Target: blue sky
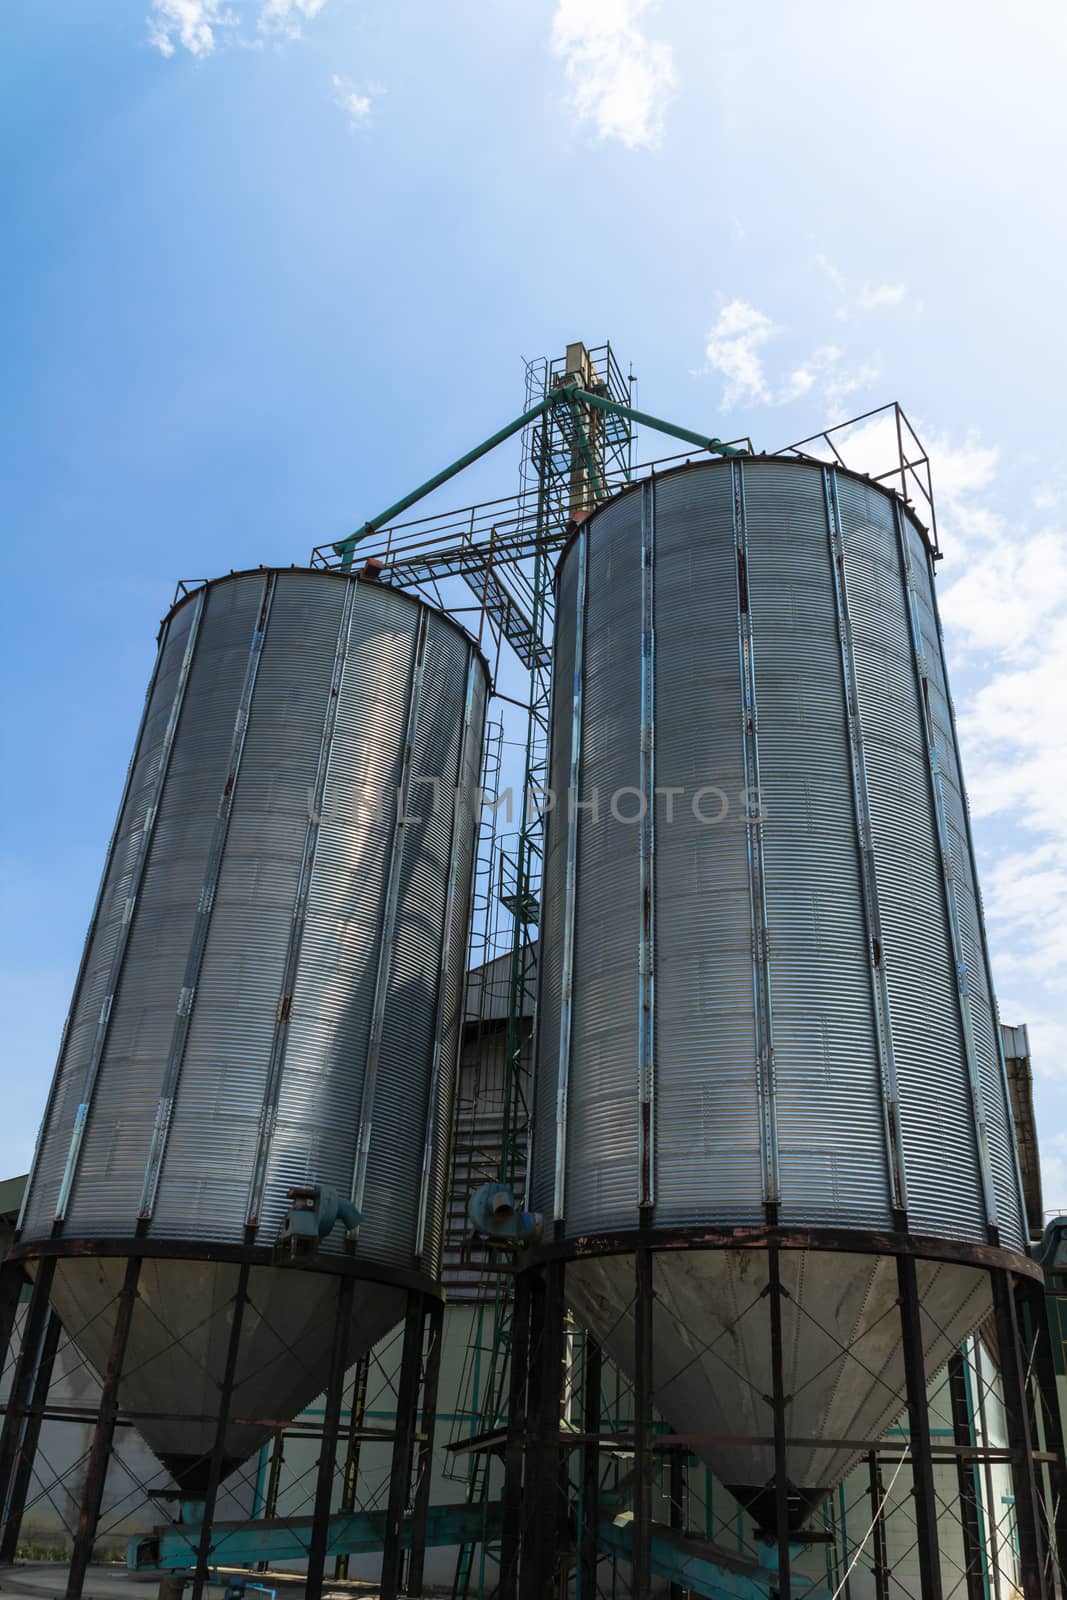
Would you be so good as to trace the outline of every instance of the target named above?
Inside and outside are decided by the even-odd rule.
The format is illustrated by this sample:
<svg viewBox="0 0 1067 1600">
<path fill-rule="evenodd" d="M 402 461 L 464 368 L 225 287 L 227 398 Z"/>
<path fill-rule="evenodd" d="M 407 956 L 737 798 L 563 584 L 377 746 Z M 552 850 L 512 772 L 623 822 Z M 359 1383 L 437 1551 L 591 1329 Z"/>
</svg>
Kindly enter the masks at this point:
<svg viewBox="0 0 1067 1600">
<path fill-rule="evenodd" d="M 408 0 L 107 0 L 7 0 L 0 14 L 6 516 L 2 1016 L 5 1104 L 0 1173 L 27 1166 L 155 644 L 176 580 L 264 562 L 302 561 L 313 545 L 344 534 L 521 408 L 523 358 L 609 337 L 638 375 L 641 404 L 691 426 L 772 448 L 893 397 L 902 401 L 932 450 L 945 557 L 939 576 L 1004 1020 L 1031 1023 L 1049 1206 L 1067 1208 L 1067 754 L 1067 485 L 1062 438 L 1065 95 L 1066 13 L 1055 4 L 1023 4 L 1010 27 L 992 4 L 750 4 L 742 11 L 705 0 Z M 512 490 L 514 459 L 503 455 L 456 492 L 454 503 Z M 855 440 L 858 457 L 878 453 L 880 438 Z"/>
</svg>

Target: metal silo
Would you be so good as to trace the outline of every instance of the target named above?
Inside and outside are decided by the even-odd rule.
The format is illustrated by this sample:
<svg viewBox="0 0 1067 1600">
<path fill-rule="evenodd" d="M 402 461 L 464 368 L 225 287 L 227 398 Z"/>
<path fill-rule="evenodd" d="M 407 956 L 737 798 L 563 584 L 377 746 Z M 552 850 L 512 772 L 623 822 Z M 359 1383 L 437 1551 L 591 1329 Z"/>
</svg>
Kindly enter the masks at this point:
<svg viewBox="0 0 1067 1600">
<path fill-rule="evenodd" d="M 546 1260 L 565 1264 L 565 1295 L 585 1325 L 764 1528 L 797 1527 L 918 1389 L 992 1309 L 991 1267 L 1030 1274 L 1010 1108 L 927 542 L 908 508 L 878 484 L 812 460 L 750 457 L 688 466 L 635 484 L 586 518 L 560 560 L 531 1204 L 546 1217 Z"/>
<path fill-rule="evenodd" d="M 255 570 L 210 582 L 182 596 L 163 623 L 158 656 L 65 1031 L 22 1216 L 18 1254 L 34 1274 L 51 1276 L 51 1298 L 72 1338 L 101 1374 L 106 1373 L 134 1264 L 122 1379 L 122 1403 L 188 1498 L 204 1498 L 223 1389 L 231 1420 L 221 1446 L 223 1474 L 260 1444 L 272 1419 L 289 1419 L 326 1387 L 331 1361 L 351 1361 L 403 1317 L 410 1294 L 439 1297 L 442 1225 L 476 814 L 474 806 L 488 675 L 476 647 L 455 623 L 408 595 L 350 575 L 301 569 Z M 348 1306 L 337 1347 L 336 1305 Z"/>
</svg>

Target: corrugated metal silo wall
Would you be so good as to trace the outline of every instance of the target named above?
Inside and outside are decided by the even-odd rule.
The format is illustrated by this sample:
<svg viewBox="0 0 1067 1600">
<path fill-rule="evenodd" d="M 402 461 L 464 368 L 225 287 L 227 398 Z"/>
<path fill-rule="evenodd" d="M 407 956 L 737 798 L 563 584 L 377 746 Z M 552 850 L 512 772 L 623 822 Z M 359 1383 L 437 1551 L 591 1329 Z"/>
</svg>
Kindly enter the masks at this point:
<svg viewBox="0 0 1067 1600">
<path fill-rule="evenodd" d="M 474 836 L 474 806 L 488 678 L 473 645 L 452 623 L 400 592 L 319 571 L 244 573 L 210 584 L 178 605 L 168 618 L 47 1110 L 24 1219 L 23 1238 L 44 1238 L 61 1211 L 67 1236 L 133 1237 L 140 1215 L 150 1237 L 240 1242 L 251 1217 L 268 1243 L 282 1222 L 289 1185 L 316 1180 L 350 1193 L 361 1127 L 367 1142 L 361 1257 L 412 1266 L 425 1202 L 422 1266 L 437 1272 Z M 406 783 L 407 821 L 396 833 L 396 789 Z M 366 1068 L 376 1052 L 378 1065 L 372 1108 Z M 452 806 L 457 783 L 467 786 L 464 805 Z M 382 956 L 387 917 L 395 928 Z"/>
<path fill-rule="evenodd" d="M 905 1183 L 909 1225 L 917 1232 L 983 1240 L 991 1221 L 1009 1245 L 1023 1242 L 1013 1139 L 928 552 L 921 531 L 879 487 L 815 464 L 766 458 L 697 465 L 633 488 L 590 519 L 561 560 L 545 901 L 544 960 L 536 1069 L 533 1203 L 575 1232 L 637 1226 L 639 1201 L 650 1191 L 657 1225 L 757 1223 L 777 1191 L 783 1223 L 888 1227 Z M 578 803 L 568 805 L 568 775 L 578 771 Z M 653 829 L 635 820 L 648 800 Z M 642 1066 L 651 1109 L 642 1117 Z M 642 1046 L 642 1007 L 652 1046 Z"/>
</svg>

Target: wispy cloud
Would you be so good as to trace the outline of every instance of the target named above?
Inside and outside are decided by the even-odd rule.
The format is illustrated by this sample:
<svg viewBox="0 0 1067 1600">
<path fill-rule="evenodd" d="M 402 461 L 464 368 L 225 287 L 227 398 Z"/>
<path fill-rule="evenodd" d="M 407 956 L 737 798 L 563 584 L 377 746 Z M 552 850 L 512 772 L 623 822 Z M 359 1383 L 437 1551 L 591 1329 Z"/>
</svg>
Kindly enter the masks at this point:
<svg viewBox="0 0 1067 1600">
<path fill-rule="evenodd" d="M 948 462 L 948 470 L 939 473 L 937 454 L 932 459 L 954 571 L 939 601 L 952 655 L 972 680 L 958 720 L 973 815 L 1003 830 L 1003 843 L 983 877 L 986 911 L 998 950 L 997 971 L 1001 985 L 1045 997 L 1031 1021 L 1036 1066 L 1061 1068 L 1067 1029 L 1053 1019 L 1067 988 L 1067 818 L 1062 799 L 1067 790 L 1067 727 L 1063 715 L 1064 684 L 1067 680 L 1067 528 L 1029 524 L 1021 511 L 1007 521 L 987 498 L 996 481 L 997 453 L 971 438 Z"/>
<path fill-rule="evenodd" d="M 849 396 L 873 384 L 879 376 L 879 369 L 871 362 L 862 362 L 856 367 L 847 366 L 845 354 L 837 345 L 817 347 L 801 366 L 795 369 L 779 387 L 775 397 L 778 403 L 786 403 L 816 391 L 828 407 L 828 421 L 835 422 L 844 416 L 843 403 Z"/>
<path fill-rule="evenodd" d="M 821 345 L 779 377 L 768 375 L 764 351 L 784 330 L 763 311 L 736 298 L 723 306 L 705 342 L 706 369 L 722 374 L 725 382 L 721 403 L 726 407 L 760 404 L 781 405 L 817 393 L 835 420 L 846 397 L 876 381 L 878 369 L 868 361 L 850 367 L 844 351 L 836 345 Z"/>
<path fill-rule="evenodd" d="M 919 424 L 930 458 L 942 543 L 948 555 L 937 587 L 958 709 L 958 725 L 971 810 L 982 831 L 982 890 L 1005 1020 L 1028 1022 L 1037 1074 L 1063 1078 L 1067 1061 L 1067 1027 L 1062 1018 L 1067 983 L 1067 729 L 1062 710 L 1067 671 L 1067 527 L 1050 527 L 1046 516 L 1028 522 L 1025 505 L 1015 503 L 1010 520 L 997 509 L 999 451 L 974 434 L 955 440 Z M 897 458 L 895 426 L 892 416 L 874 418 L 837 437 L 846 464 L 859 472 L 884 473 Z M 1045 1171 L 1048 1204 L 1067 1206 L 1067 1135 L 1042 1143 L 1051 1160 Z"/>
<path fill-rule="evenodd" d="M 867 311 L 900 304 L 907 292 L 904 284 L 883 284 L 876 286 L 864 285 L 859 296 L 860 307 Z"/>
<path fill-rule="evenodd" d="M 639 23 L 651 0 L 558 0 L 552 23 L 550 40 L 552 52 L 563 61 L 570 103 L 580 120 L 590 123 L 601 139 L 615 139 L 630 148 L 655 148 L 662 140 L 664 115 L 675 81 L 672 47 L 665 41 L 648 39 Z"/>
<path fill-rule="evenodd" d="M 834 261 L 821 252 L 813 257 L 814 264 L 829 281 L 839 298 L 836 314 L 840 320 L 850 320 L 858 314 L 874 312 L 901 305 L 907 296 L 907 286 L 902 283 L 872 283 L 868 281 L 856 292 L 848 279 Z"/>
<path fill-rule="evenodd" d="M 761 350 L 780 331 L 767 315 L 740 299 L 734 299 L 721 309 L 715 324 L 707 336 L 705 351 L 708 367 L 724 376 L 723 404 L 728 407 L 740 404 L 769 403 L 773 397 L 766 378 Z"/>
<path fill-rule="evenodd" d="M 334 73 L 331 80 L 335 104 L 348 115 L 351 127 L 365 127 L 371 118 L 372 108 L 371 91 L 362 91 L 350 80 Z"/>
<path fill-rule="evenodd" d="M 149 43 L 169 58 L 181 49 L 198 58 L 207 57 L 227 37 L 239 43 L 261 43 L 263 38 L 296 39 L 302 36 L 302 24 L 316 18 L 329 0 L 258 0 L 257 5 L 228 4 L 223 0 L 152 0 L 152 12 L 147 19 Z M 242 30 L 243 23 L 251 21 L 255 16 L 255 38 L 253 42 Z"/>
<path fill-rule="evenodd" d="M 298 38 L 302 36 L 302 23 L 314 19 L 324 8 L 327 0 L 263 0 L 257 25 L 259 30 L 266 34 L 281 35 L 288 38 Z"/>
<path fill-rule="evenodd" d="M 224 9 L 219 0 L 153 0 L 153 14 L 147 19 L 149 42 L 166 57 L 173 56 L 179 47 L 198 57 L 207 56 L 216 48 L 218 28 L 235 26 L 237 18 L 228 7 Z"/>
</svg>

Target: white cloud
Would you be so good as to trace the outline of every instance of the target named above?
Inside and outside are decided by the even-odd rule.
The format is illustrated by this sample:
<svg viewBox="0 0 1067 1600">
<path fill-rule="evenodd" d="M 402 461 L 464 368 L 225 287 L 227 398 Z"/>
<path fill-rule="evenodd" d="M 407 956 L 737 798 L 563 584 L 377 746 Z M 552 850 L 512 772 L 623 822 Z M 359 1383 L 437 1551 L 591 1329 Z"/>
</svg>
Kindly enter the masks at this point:
<svg viewBox="0 0 1067 1600">
<path fill-rule="evenodd" d="M 735 299 L 722 308 L 715 325 L 707 336 L 705 353 L 709 366 L 727 379 L 723 394 L 723 405 L 729 407 L 737 404 L 768 403 L 773 399 L 765 377 L 760 349 L 779 331 L 766 314 L 741 300 Z"/>
<path fill-rule="evenodd" d="M 198 57 L 206 56 L 214 50 L 217 41 L 215 29 L 234 25 L 236 18 L 228 8 L 224 11 L 219 0 L 153 0 L 153 14 L 148 20 L 149 42 L 165 56 L 170 58 L 179 46 Z"/>
<path fill-rule="evenodd" d="M 1062 537 L 1052 531 L 1019 540 L 996 536 L 986 548 L 977 548 L 943 597 L 941 607 L 946 625 L 954 627 L 968 651 L 998 652 L 1008 661 L 1028 656 L 1036 634 L 1067 602 L 1067 546 Z"/>
<path fill-rule="evenodd" d="M 902 284 L 891 285 L 883 284 L 876 287 L 865 285 L 859 296 L 859 303 L 863 310 L 874 310 L 884 306 L 897 305 L 905 298 L 906 286 Z"/>
<path fill-rule="evenodd" d="M 672 48 L 666 41 L 648 39 L 638 22 L 651 0 L 558 0 L 550 35 L 551 51 L 562 60 L 570 91 L 569 102 L 580 120 L 593 124 L 600 139 L 616 139 L 629 148 L 658 146 L 662 138 L 664 113 L 675 81 Z"/>
<path fill-rule="evenodd" d="M 818 253 L 813 258 L 813 263 L 827 278 L 841 301 L 835 314 L 842 320 L 850 320 L 859 313 L 876 311 L 885 308 L 900 305 L 906 297 L 907 289 L 903 283 L 886 283 L 872 284 L 867 281 L 855 296 L 845 275 L 826 254 Z"/>
<path fill-rule="evenodd" d="M 257 27 L 264 33 L 280 34 L 289 38 L 300 38 L 302 33 L 302 22 L 314 19 L 324 7 L 326 0 L 263 0 Z"/>
<path fill-rule="evenodd" d="M 996 826 L 1001 844 L 983 872 L 984 899 L 1000 981 L 1037 999 L 1031 1017 L 1017 1004 L 1014 1013 L 1033 1025 L 1034 1071 L 1061 1075 L 1067 1051 L 1067 1026 L 1055 1017 L 1067 988 L 1067 723 L 1062 710 L 1067 678 L 1067 531 L 1043 525 L 1035 529 L 1015 514 L 1010 523 L 985 499 L 995 482 L 997 453 L 972 436 L 954 450 L 939 439 L 931 450 L 934 479 L 950 564 L 939 599 L 952 663 L 972 675 L 958 720 L 972 815 Z M 1058 1180 L 1064 1175 L 1054 1160 L 1052 1170 Z"/>
<path fill-rule="evenodd" d="M 1046 1217 L 1053 1213 L 1060 1214 L 1067 1212 L 1067 1134 L 1057 1133 L 1041 1139 L 1041 1168 L 1043 1199 Z M 1035 1053 L 1035 1070 L 1037 1065 Z M 1033 1041 L 1030 1048 L 1034 1049 Z"/>
<path fill-rule="evenodd" d="M 372 101 L 370 93 L 360 92 L 351 81 L 334 73 L 331 80 L 334 92 L 334 102 L 341 109 L 346 112 L 353 127 L 366 125 L 370 118 L 372 110 Z"/>
<path fill-rule="evenodd" d="M 707 366 L 727 379 L 722 398 L 723 406 L 763 404 L 783 405 L 817 392 L 837 416 L 844 398 L 876 380 L 879 371 L 867 362 L 852 370 L 845 363 L 845 352 L 835 345 L 819 346 L 781 379 L 770 380 L 764 367 L 763 348 L 783 331 L 765 313 L 737 298 L 722 308 L 715 324 L 707 336 L 705 351 Z"/>
<path fill-rule="evenodd" d="M 1047 485 L 1038 485 L 1032 492 L 1032 500 L 1035 508 L 1040 511 L 1049 511 L 1055 509 L 1059 500 L 1059 496 L 1055 489 Z"/>
<path fill-rule="evenodd" d="M 239 42 L 249 43 L 240 33 L 242 17 L 250 8 L 227 4 L 222 0 L 152 0 L 152 14 L 147 18 L 149 42 L 166 57 L 172 57 L 180 47 L 199 59 L 210 55 L 221 41 L 220 29 L 232 30 L 230 37 Z M 328 0 L 259 0 L 256 28 L 259 33 L 289 39 L 301 38 L 302 23 L 314 19 L 323 9 Z"/>
</svg>

